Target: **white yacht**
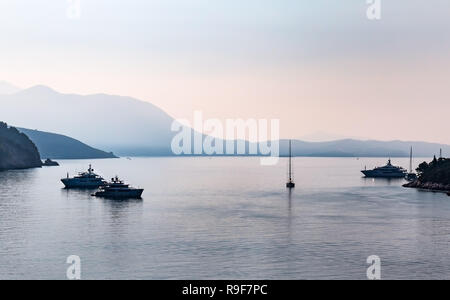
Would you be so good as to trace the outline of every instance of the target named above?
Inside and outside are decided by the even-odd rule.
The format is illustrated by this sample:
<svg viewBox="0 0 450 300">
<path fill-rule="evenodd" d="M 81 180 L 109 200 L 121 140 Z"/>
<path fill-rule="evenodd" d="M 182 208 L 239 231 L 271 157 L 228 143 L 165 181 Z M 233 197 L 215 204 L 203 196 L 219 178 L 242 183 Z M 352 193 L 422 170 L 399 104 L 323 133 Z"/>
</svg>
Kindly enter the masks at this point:
<svg viewBox="0 0 450 300">
<path fill-rule="evenodd" d="M 94 188 L 92 189 L 98 188 L 105 185 L 106 181 L 100 176 L 94 173 L 94 170 L 90 164 L 87 172 L 83 172 L 78 174 L 77 176 L 70 178 L 68 173 L 66 178 L 61 179 L 62 183 L 64 184 L 66 188 Z"/>
<path fill-rule="evenodd" d="M 361 171 L 366 177 L 371 178 L 405 178 L 407 172 L 404 168 L 392 165 L 390 158 L 386 166 L 376 168 L 372 170 L 365 170 Z"/>
</svg>

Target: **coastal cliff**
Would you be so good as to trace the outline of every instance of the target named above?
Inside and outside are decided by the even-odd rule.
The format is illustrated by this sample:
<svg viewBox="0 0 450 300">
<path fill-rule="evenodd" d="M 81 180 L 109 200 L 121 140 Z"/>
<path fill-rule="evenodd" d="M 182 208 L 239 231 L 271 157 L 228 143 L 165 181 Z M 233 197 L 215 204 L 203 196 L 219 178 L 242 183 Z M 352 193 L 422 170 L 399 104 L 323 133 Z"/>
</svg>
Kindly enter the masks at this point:
<svg viewBox="0 0 450 300">
<path fill-rule="evenodd" d="M 40 159 L 40 155 L 35 145 L 25 134 L 21 133 L 14 127 L 8 127 L 7 123 L 0 122 L 0 171 L 12 169 L 23 169 L 28 168 L 41 167 L 42 163 Z"/>
<path fill-rule="evenodd" d="M 435 157 L 431 163 L 424 162 L 420 164 L 417 170 L 418 174 L 418 179 L 414 181 L 404 185 L 404 187 L 417 188 L 438 191 L 443 191 L 450 192 L 450 159 L 442 158 L 438 159 Z"/>
</svg>

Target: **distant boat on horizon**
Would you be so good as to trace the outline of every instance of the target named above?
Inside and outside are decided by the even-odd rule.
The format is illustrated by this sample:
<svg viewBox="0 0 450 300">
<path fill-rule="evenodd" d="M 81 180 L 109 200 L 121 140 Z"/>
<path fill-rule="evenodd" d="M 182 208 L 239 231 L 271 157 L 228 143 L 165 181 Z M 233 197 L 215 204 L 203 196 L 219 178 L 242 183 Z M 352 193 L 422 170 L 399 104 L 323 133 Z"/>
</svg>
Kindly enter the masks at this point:
<svg viewBox="0 0 450 300">
<path fill-rule="evenodd" d="M 59 166 L 59 163 L 48 158 L 49 159 L 47 159 L 43 162 L 43 166 L 51 167 L 52 166 Z"/>
</svg>

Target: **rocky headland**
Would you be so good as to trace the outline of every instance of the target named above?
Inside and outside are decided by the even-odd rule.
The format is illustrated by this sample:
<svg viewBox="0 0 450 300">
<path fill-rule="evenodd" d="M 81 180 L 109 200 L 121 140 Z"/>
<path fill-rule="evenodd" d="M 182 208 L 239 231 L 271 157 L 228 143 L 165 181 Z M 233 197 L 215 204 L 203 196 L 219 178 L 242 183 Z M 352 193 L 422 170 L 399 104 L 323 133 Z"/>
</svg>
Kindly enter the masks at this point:
<svg viewBox="0 0 450 300">
<path fill-rule="evenodd" d="M 8 127 L 7 123 L 0 122 L 0 171 L 4 170 L 33 168 L 42 166 L 42 162 L 37 148 L 33 142 L 24 134 L 20 132 L 14 127 Z"/>
<path fill-rule="evenodd" d="M 424 162 L 417 167 L 418 176 L 417 180 L 416 180 L 404 185 L 404 187 L 424 189 L 426 190 L 439 191 L 450 193 L 450 159 L 445 158 L 441 158 L 437 159 L 436 156 L 431 163 Z"/>
</svg>

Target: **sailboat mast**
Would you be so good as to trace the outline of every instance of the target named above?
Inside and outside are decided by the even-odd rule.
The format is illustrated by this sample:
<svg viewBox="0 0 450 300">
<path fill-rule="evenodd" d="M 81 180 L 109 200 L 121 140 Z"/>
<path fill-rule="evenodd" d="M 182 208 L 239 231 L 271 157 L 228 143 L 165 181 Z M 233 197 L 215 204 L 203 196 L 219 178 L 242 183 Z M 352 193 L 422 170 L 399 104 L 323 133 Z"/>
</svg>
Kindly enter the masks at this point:
<svg viewBox="0 0 450 300">
<path fill-rule="evenodd" d="M 292 177 L 292 172 L 291 161 L 292 157 L 291 146 L 291 140 L 289 140 L 289 181 L 291 181 Z"/>
<path fill-rule="evenodd" d="M 291 140 L 289 140 L 289 175 L 289 179 L 287 183 L 286 182 L 286 187 L 290 189 L 295 187 L 295 184 L 292 179 L 292 153 L 291 144 Z"/>
<path fill-rule="evenodd" d="M 412 153 L 413 150 L 411 146 L 410 153 L 410 173 L 413 173 L 412 166 L 413 152 Z"/>
</svg>

